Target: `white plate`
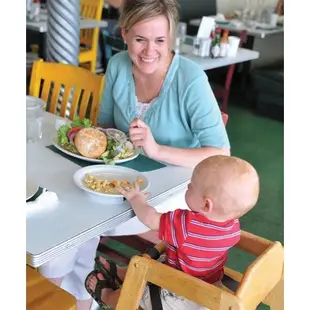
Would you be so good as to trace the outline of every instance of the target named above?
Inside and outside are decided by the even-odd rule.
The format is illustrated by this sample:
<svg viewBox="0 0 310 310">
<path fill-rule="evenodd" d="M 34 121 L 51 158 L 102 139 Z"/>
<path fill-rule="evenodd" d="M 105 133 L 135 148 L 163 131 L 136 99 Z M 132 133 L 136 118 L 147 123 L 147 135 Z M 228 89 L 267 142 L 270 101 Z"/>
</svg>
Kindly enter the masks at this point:
<svg viewBox="0 0 310 310">
<path fill-rule="evenodd" d="M 65 149 L 58 144 L 57 136 L 51 139 L 53 140 L 52 141 L 53 145 L 59 150 L 66 154 L 79 159 L 90 162 L 95 163 L 100 163 L 104 164 L 104 161 L 100 159 L 98 159 L 88 158 L 78 154 L 75 154 Z M 139 150 L 137 149 L 136 148 L 134 154 L 130 157 L 123 159 L 119 159 L 114 162 L 117 164 L 122 163 L 133 160 L 134 159 L 138 156 L 139 156 Z"/>
<path fill-rule="evenodd" d="M 130 182 L 135 182 L 139 177 L 143 181 L 140 187 L 141 192 L 145 192 L 149 187 L 150 183 L 147 177 L 141 173 L 133 169 L 128 168 L 119 166 L 109 165 L 94 165 L 86 167 L 80 169 L 74 174 L 73 178 L 76 185 L 83 190 L 88 193 L 101 197 L 124 197 L 120 194 L 109 194 L 97 192 L 90 189 L 85 186 L 83 182 L 84 179 L 87 174 L 91 174 L 98 178 L 121 180 L 127 180 Z"/>
<path fill-rule="evenodd" d="M 36 194 L 39 188 L 39 185 L 35 182 L 29 179 L 27 179 L 26 184 L 26 200 L 30 199 L 32 197 Z"/>
</svg>

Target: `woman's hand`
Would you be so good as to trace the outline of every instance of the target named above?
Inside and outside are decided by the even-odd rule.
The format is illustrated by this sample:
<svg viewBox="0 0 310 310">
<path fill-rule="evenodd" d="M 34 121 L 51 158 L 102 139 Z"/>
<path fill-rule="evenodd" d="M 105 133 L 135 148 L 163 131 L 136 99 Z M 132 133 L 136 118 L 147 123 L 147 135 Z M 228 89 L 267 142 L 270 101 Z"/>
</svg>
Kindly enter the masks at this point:
<svg viewBox="0 0 310 310">
<path fill-rule="evenodd" d="M 135 147 L 142 147 L 144 151 L 147 156 L 153 158 L 157 157 L 157 155 L 159 151 L 159 147 L 160 147 L 156 142 L 152 134 L 150 129 L 143 121 L 139 119 L 136 119 L 131 122 L 129 132 L 129 136 L 132 142 Z"/>
</svg>

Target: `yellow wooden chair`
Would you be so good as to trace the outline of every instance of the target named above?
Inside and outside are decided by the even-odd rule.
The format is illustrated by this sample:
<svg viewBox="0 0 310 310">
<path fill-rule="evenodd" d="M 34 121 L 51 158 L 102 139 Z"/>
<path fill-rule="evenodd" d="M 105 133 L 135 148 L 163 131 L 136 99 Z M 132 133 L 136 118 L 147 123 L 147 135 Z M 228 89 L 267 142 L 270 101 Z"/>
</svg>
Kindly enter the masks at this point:
<svg viewBox="0 0 310 310">
<path fill-rule="evenodd" d="M 85 64 L 89 66 L 90 71 L 94 72 L 96 71 L 97 53 L 99 38 L 99 27 L 91 29 L 82 29 L 80 32 L 80 45 L 82 45 L 80 48 L 79 59 L 79 63 L 84 66 Z M 81 16 L 86 19 L 94 19 L 100 21 L 101 19 L 102 11 L 104 3 L 104 0 L 81 0 Z"/>
<path fill-rule="evenodd" d="M 137 310 L 147 282 L 150 282 L 182 296 L 212 310 L 253 310 L 262 302 L 267 305 L 269 305 L 271 310 L 284 310 L 284 277 L 283 273 L 284 265 L 284 250 L 280 242 L 273 242 L 246 232 L 242 230 L 241 239 L 237 247 L 258 257 L 249 266 L 243 274 L 226 267 L 224 273 L 239 284 L 235 293 L 223 285 L 219 287 L 205 282 L 168 266 L 160 263 L 149 256 L 145 254 L 142 256 L 135 256 L 131 259 L 116 309 L 117 310 Z M 165 246 L 163 242 L 155 247 L 159 254 L 164 252 Z"/>
<path fill-rule="evenodd" d="M 26 300 L 27 304 L 26 309 L 29 310 L 76 310 L 76 301 L 75 297 L 70 294 L 54 284 L 45 278 L 41 275 L 34 269 L 26 265 Z"/>
<path fill-rule="evenodd" d="M 95 125 L 97 121 L 104 81 L 104 76 L 93 73 L 86 69 L 67 64 L 45 62 L 41 59 L 33 63 L 29 92 L 29 95 L 43 99 L 47 104 L 47 111 L 54 114 L 58 114 L 62 117 L 66 117 L 67 109 L 69 110 L 69 119 L 72 121 L 77 114 L 81 120 L 87 116 L 92 122 Z M 71 107 L 68 109 L 68 102 L 71 101 Z M 63 92 L 61 97 L 60 95 L 61 91 Z"/>
</svg>

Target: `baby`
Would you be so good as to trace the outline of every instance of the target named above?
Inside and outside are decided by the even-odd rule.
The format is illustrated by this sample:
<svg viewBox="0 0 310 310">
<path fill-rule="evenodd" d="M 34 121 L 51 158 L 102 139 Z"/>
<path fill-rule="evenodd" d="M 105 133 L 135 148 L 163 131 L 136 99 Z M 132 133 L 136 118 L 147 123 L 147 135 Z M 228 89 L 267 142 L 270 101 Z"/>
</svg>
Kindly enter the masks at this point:
<svg viewBox="0 0 310 310">
<path fill-rule="evenodd" d="M 159 238 L 167 243 L 166 248 L 166 259 L 165 264 L 189 274 L 202 280 L 217 285 L 223 277 L 223 269 L 227 259 L 228 250 L 239 242 L 240 236 L 239 218 L 253 208 L 257 201 L 259 193 L 259 178 L 255 169 L 247 162 L 239 158 L 226 156 L 214 156 L 201 161 L 194 170 L 185 197 L 189 210 L 178 209 L 174 211 L 162 214 L 157 212 L 154 208 L 147 204 L 147 195 L 142 193 L 137 189 L 121 188 L 120 191 L 131 205 L 139 220 L 151 229 L 158 231 Z M 116 287 L 116 283 L 120 285 L 126 275 L 126 268 L 117 267 L 117 277 L 111 280 L 111 274 L 104 275 L 99 272 L 91 273 L 86 280 L 86 288 L 97 302 L 115 307 L 121 290 Z M 162 288 L 160 294 L 163 310 L 174 309 L 189 309 L 201 310 L 206 308 Z M 148 310 L 152 309 L 149 287 L 146 287 L 140 305 L 141 309 Z M 100 263 L 107 272 L 110 268 L 110 263 L 100 257 Z"/>
</svg>

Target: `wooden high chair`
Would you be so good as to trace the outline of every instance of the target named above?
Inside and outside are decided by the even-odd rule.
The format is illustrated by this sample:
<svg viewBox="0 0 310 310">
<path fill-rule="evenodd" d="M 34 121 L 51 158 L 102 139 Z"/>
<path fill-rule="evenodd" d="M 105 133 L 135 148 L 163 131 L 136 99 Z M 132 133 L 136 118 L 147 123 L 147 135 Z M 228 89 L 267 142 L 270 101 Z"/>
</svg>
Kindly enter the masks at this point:
<svg viewBox="0 0 310 310">
<path fill-rule="evenodd" d="M 158 262 L 146 254 L 142 256 L 135 256 L 131 259 L 116 309 L 117 310 L 137 310 L 145 287 L 148 281 L 149 282 L 182 296 L 212 310 L 249 310 L 256 309 L 261 302 L 270 306 L 271 310 L 284 310 L 284 250 L 280 242 L 273 242 L 246 232 L 242 230 L 240 242 L 237 245 L 237 247 L 258 257 L 248 267 L 243 274 L 228 268 L 224 268 L 225 275 L 238 283 L 237 290 L 234 292 L 225 286 L 225 280 L 221 287 L 214 286 L 180 271 Z M 156 246 L 157 257 L 164 252 L 165 245 L 162 243 Z"/>
<path fill-rule="evenodd" d="M 97 75 L 86 69 L 67 64 L 45 62 L 41 59 L 33 63 L 29 92 L 29 95 L 43 99 L 47 104 L 47 111 L 54 114 L 58 114 L 62 117 L 66 117 L 68 109 L 69 111 L 69 119 L 73 120 L 77 113 L 79 118 L 83 119 L 87 116 L 92 122 L 92 124 L 96 125 L 104 82 L 104 76 Z M 70 108 L 68 108 L 68 103 L 71 95 L 72 98 Z M 59 108 L 58 106 L 59 102 L 61 103 Z M 63 92 L 62 96 L 59 95 Z"/>
<path fill-rule="evenodd" d="M 99 40 L 99 27 L 91 29 L 84 29 L 80 30 L 80 43 L 79 64 L 89 64 L 89 68 L 91 72 L 96 72 L 97 52 Z M 81 0 L 81 17 L 88 19 L 94 19 L 100 21 L 101 19 L 104 2 L 104 0 Z"/>
</svg>

